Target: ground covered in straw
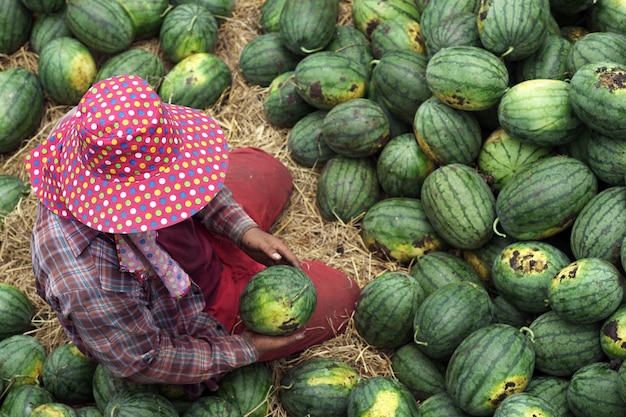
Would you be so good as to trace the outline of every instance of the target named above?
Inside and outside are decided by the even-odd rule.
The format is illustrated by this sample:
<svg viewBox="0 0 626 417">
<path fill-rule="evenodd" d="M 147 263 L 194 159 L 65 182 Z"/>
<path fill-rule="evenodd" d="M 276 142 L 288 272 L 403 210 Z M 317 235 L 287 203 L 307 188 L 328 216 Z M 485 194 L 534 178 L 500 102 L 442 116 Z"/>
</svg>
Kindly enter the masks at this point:
<svg viewBox="0 0 626 417">
<path fill-rule="evenodd" d="M 319 171 L 299 166 L 289 158 L 286 145 L 288 129 L 278 129 L 268 124 L 263 111 L 263 99 L 267 89 L 248 84 L 238 71 L 238 57 L 243 47 L 260 33 L 257 22 L 263 0 L 237 0 L 233 17 L 221 26 L 217 54 L 228 64 L 233 74 L 232 86 L 215 105 L 206 110 L 220 122 L 232 147 L 254 146 L 262 148 L 279 158 L 292 172 L 295 183 L 295 190 L 287 209 L 273 230 L 301 258 L 321 260 L 355 278 L 362 287 L 384 271 L 402 269 L 396 263 L 386 262 L 371 255 L 363 246 L 357 226 L 324 221 L 317 211 L 315 200 L 316 181 Z M 67 340 L 49 307 L 35 293 L 31 268 L 29 240 L 37 202 L 33 195 L 24 197 L 15 211 L 6 217 L 0 233 L 0 280 L 18 287 L 27 293 L 36 307 L 36 328 L 33 333 L 49 351 Z M 360 339 L 350 323 L 346 333 L 322 345 L 311 348 L 297 357 L 274 362 L 270 364 L 277 384 L 282 374 L 297 362 L 316 356 L 340 359 L 357 369 L 364 377 L 393 374 L 390 367 L 390 353 L 370 346 Z M 57 106 L 49 101 L 39 131 L 18 150 L 10 154 L 0 154 L 0 173 L 14 175 L 27 180 L 22 163 L 23 157 L 47 136 L 56 120 L 68 110 L 70 106 Z M 0 70 L 18 66 L 37 72 L 37 56 L 26 46 L 11 56 L 0 56 Z M 350 23 L 351 0 L 342 0 L 340 24 Z M 274 395 L 271 400 L 271 416 L 284 417 L 285 413 Z M 135 45 L 158 51 L 158 41 L 152 40 Z"/>
</svg>

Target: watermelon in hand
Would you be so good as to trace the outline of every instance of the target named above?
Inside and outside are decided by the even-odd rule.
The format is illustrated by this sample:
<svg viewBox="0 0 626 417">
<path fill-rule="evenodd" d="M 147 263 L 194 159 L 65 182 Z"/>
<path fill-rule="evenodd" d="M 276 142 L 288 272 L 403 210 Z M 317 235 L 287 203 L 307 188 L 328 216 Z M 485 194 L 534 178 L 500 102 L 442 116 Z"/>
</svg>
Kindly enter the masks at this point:
<svg viewBox="0 0 626 417">
<path fill-rule="evenodd" d="M 309 277 L 300 269 L 286 265 L 275 265 L 267 268 L 254 275 L 246 285 L 239 299 L 239 310 L 242 321 L 247 328 L 256 332 L 268 335 L 281 335 L 290 333 L 304 325 L 312 315 L 317 303 L 317 292 Z"/>
</svg>

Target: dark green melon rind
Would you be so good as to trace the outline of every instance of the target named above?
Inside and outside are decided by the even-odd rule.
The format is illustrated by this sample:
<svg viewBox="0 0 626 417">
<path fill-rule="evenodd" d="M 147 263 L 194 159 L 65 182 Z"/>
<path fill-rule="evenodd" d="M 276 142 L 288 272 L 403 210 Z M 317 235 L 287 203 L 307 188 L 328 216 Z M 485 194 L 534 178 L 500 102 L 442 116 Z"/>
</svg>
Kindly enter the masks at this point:
<svg viewBox="0 0 626 417">
<path fill-rule="evenodd" d="M 579 416 L 585 415 L 610 416 L 618 416 L 626 414 L 626 404 L 619 395 L 618 388 L 618 374 L 615 369 L 612 369 L 610 362 L 601 361 L 587 365 L 578 369 L 572 377 L 568 386 L 567 393 L 568 405 L 573 414 Z"/>
<path fill-rule="evenodd" d="M 515 67 L 514 74 L 516 81 L 519 82 L 530 79 L 554 79 L 565 80 L 570 78 L 571 74 L 567 69 L 567 60 L 572 44 L 562 36 L 549 34 L 541 45 L 538 50 L 523 60 L 518 62 Z"/>
<path fill-rule="evenodd" d="M 445 392 L 445 388 L 444 369 L 440 364 L 427 356 L 420 350 L 416 344 L 411 341 L 405 345 L 401 346 L 395 351 L 391 360 L 391 366 L 396 378 L 411 391 L 416 400 L 424 400 L 434 394 L 440 392 Z"/>
<path fill-rule="evenodd" d="M 417 279 L 424 290 L 427 296 L 437 289 L 449 283 L 463 281 L 470 281 L 478 284 L 482 284 L 481 278 L 478 274 L 466 261 L 450 252 L 440 251 L 436 251 L 424 255 L 411 269 L 410 274 Z"/>
<path fill-rule="evenodd" d="M 269 86 L 274 79 L 279 75 L 283 73 L 295 70 L 302 57 L 293 53 L 284 46 L 281 41 L 278 33 L 272 32 L 267 34 L 263 34 L 254 38 L 244 46 L 239 56 L 239 68 L 244 78 L 248 82 L 262 86 Z"/>
<path fill-rule="evenodd" d="M 416 416 L 418 411 L 417 404 L 410 392 L 406 387 L 396 380 L 389 377 L 381 376 L 371 377 L 373 378 L 362 379 L 353 389 L 349 398 L 347 416 L 360 416 L 367 415 L 368 410 L 384 407 L 389 407 L 389 412 L 396 416 Z M 387 402 L 381 402 L 391 399 L 392 405 Z"/>
<path fill-rule="evenodd" d="M 322 49 L 330 42 L 334 34 L 334 30 L 339 16 L 339 8 L 337 0 L 300 0 L 295 2 L 291 1 L 286 2 L 282 9 L 279 19 L 280 34 L 282 41 L 286 48 L 295 53 L 303 56 Z"/>
<path fill-rule="evenodd" d="M 421 198 L 426 215 L 437 232 L 451 245 L 460 249 L 475 249 L 488 241 L 493 234 L 492 224 L 495 219 L 495 197 L 485 182 L 476 171 L 472 170 L 469 166 L 461 164 L 450 164 L 441 167 L 431 173 L 424 181 Z"/>
<path fill-rule="evenodd" d="M 585 164 L 573 158 L 567 157 L 553 156 L 544 158 L 532 164 L 512 177 L 499 193 L 496 202 L 496 211 L 498 218 L 498 227 L 502 228 L 506 234 L 519 239 L 530 240 L 545 237 L 549 233 L 557 232 L 571 224 L 587 202 L 597 193 L 598 185 L 596 177 Z"/>
<path fill-rule="evenodd" d="M 263 417 L 267 414 L 270 395 L 273 388 L 273 381 L 271 373 L 266 363 L 257 362 L 234 369 L 221 378 L 218 390 L 215 393 L 216 396 L 224 398 L 234 404 L 238 408 L 242 415 L 248 415 L 248 417 Z"/>
<path fill-rule="evenodd" d="M 12 285 L 4 283 L 0 283 L 0 321 L 2 324 L 0 331 L 0 341 L 15 334 L 21 334 L 31 329 L 32 325 L 31 321 L 34 313 L 34 307 L 25 293 L 16 287 Z"/>
<path fill-rule="evenodd" d="M 621 138 L 615 138 L 600 134 L 600 133 L 592 129 L 586 147 L 588 155 L 586 162 L 599 179 L 608 186 L 621 186 L 626 185 L 625 177 L 626 171 L 626 142 Z"/>
<path fill-rule="evenodd" d="M 582 66 L 590 63 L 603 62 L 619 62 L 624 64 L 624 57 L 626 57 L 626 36 L 612 32 L 590 32 L 582 37 L 576 42 L 572 44 L 567 60 L 567 69 L 573 74 Z"/>
<path fill-rule="evenodd" d="M 3 28 L 0 34 L 0 54 L 10 55 L 16 52 L 28 41 L 34 21 L 34 14 L 23 4 L 21 0 L 10 0 L 0 2 L 0 24 Z"/>
</svg>

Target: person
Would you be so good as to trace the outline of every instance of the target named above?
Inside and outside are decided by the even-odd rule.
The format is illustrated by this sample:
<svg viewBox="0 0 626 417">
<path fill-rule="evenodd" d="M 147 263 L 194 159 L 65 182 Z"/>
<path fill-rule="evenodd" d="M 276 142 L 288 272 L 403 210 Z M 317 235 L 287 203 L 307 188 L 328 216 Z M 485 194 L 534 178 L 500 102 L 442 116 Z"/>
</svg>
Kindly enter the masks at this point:
<svg viewBox="0 0 626 417">
<path fill-rule="evenodd" d="M 288 204 L 294 185 L 290 172 L 278 159 L 255 146 L 230 150 L 219 124 L 200 110 L 163 102 L 148 82 L 134 75 L 122 75 L 95 82 L 76 106 L 59 121 L 46 140 L 24 157 L 32 188 L 39 200 L 31 241 L 32 262 L 38 295 L 52 307 L 69 339 L 89 358 L 109 368 L 113 376 L 137 383 L 182 385 L 192 399 L 217 388 L 221 377 L 233 369 L 255 362 L 287 357 L 344 332 L 361 290 L 354 279 L 318 260 L 301 260 L 278 238 L 268 232 Z M 265 336 L 246 329 L 238 316 L 238 297 L 251 277 L 266 266 L 285 264 L 300 268 L 310 277 L 318 293 L 316 310 L 304 328 L 285 336 Z"/>
</svg>

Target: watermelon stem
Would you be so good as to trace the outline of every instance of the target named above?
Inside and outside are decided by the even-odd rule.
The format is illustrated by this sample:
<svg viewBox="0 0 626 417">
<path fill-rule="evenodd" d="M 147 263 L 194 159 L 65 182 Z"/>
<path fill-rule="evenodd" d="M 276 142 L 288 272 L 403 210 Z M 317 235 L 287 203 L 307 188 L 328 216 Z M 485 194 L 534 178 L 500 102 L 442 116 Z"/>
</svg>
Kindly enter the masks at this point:
<svg viewBox="0 0 626 417">
<path fill-rule="evenodd" d="M 320 47 L 312 49 L 308 49 L 301 45 L 300 50 L 303 52 L 307 54 L 309 54 L 313 53 L 318 52 L 324 49 L 324 47 Z"/>
<path fill-rule="evenodd" d="M 501 56 L 501 58 L 503 58 L 505 57 L 514 51 L 514 46 L 510 46 Z"/>
<path fill-rule="evenodd" d="M 521 332 L 529 337 L 532 343 L 536 342 L 535 341 L 534 333 L 533 332 L 529 327 L 524 326 L 520 328 L 520 332 Z"/>
<path fill-rule="evenodd" d="M 497 226 L 499 222 L 499 218 L 497 217 L 496 217 L 493 223 L 492 228 L 495 234 L 500 237 L 505 238 L 507 237 L 507 235 L 498 231 Z"/>
</svg>

